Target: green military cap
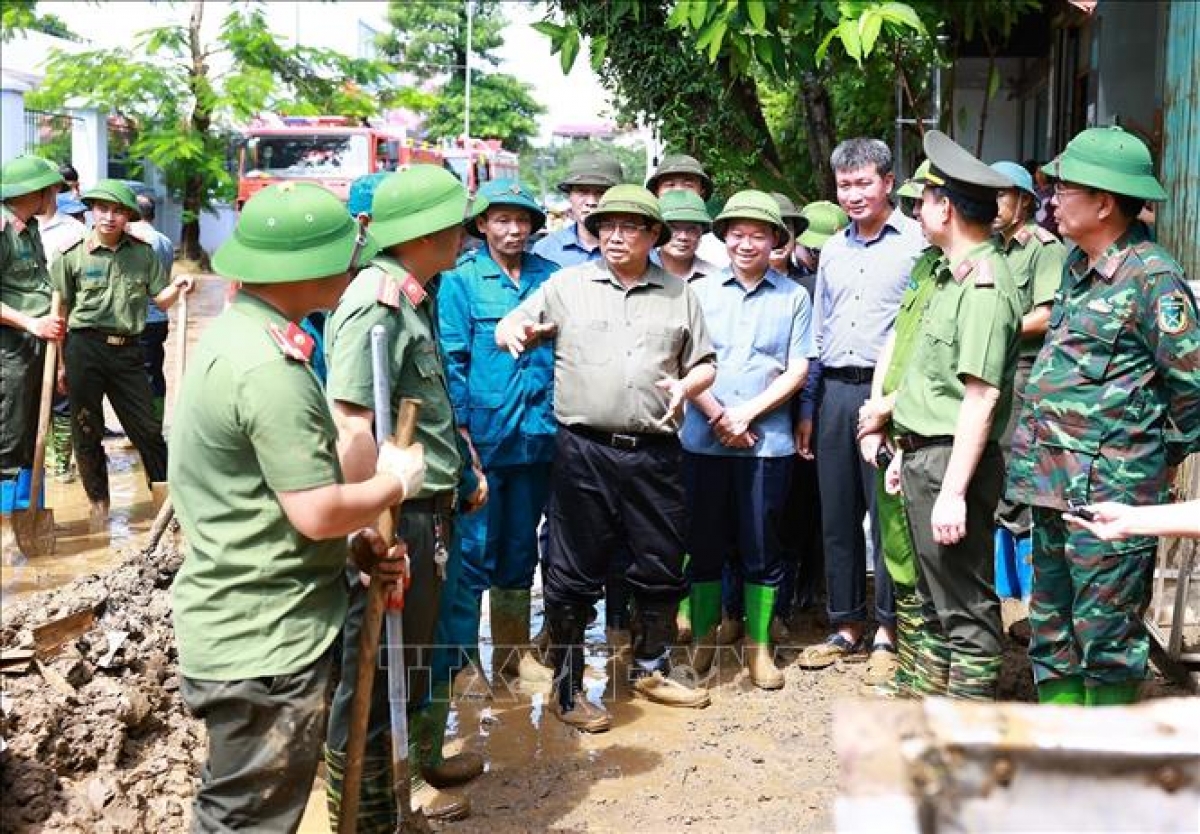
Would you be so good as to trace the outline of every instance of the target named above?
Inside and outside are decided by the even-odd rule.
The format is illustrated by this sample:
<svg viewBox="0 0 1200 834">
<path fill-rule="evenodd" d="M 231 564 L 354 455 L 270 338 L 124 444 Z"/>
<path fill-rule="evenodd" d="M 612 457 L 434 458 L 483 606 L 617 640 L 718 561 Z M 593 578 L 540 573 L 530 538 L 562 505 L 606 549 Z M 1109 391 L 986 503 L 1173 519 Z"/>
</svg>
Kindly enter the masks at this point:
<svg viewBox="0 0 1200 834">
<path fill-rule="evenodd" d="M 488 207 L 511 206 L 526 210 L 530 215 L 532 223 L 532 232 L 538 232 L 545 224 L 545 214 L 534 198 L 531 192 L 516 180 L 510 179 L 500 179 L 487 182 L 478 188 L 477 199 L 481 198 L 487 202 Z M 465 224 L 467 231 L 474 236 L 482 239 L 486 236 L 478 228 L 478 213 L 469 218 Z"/>
<path fill-rule="evenodd" d="M 793 236 L 799 236 L 809 227 L 809 221 L 799 210 L 791 199 L 781 192 L 772 192 L 771 195 L 778 205 L 780 211 L 780 215 L 786 226 L 790 229 Z"/>
<path fill-rule="evenodd" d="M 63 184 L 64 180 L 57 167 L 50 161 L 36 156 L 26 155 L 11 159 L 0 168 L 0 200 L 6 200 L 34 192 L 55 184 Z"/>
<path fill-rule="evenodd" d="M 1154 201 L 1167 200 L 1167 193 L 1154 175 L 1150 151 L 1140 139 L 1118 127 L 1089 128 L 1076 135 L 1060 155 L 1043 167 L 1042 171 L 1054 178 L 1122 195 Z"/>
<path fill-rule="evenodd" d="M 734 194 L 714 221 L 713 232 L 717 238 L 723 241 L 730 222 L 734 220 L 750 220 L 768 224 L 774 228 L 778 245 L 786 241 L 790 235 L 788 228 L 784 223 L 780 213 L 779 205 L 771 195 L 757 190 L 744 190 Z"/>
<path fill-rule="evenodd" d="M 621 184 L 625 178 L 619 162 L 609 155 L 588 153 L 577 156 L 571 162 L 565 179 L 557 184 L 557 188 L 560 192 L 567 193 L 576 186 L 611 187 Z"/>
<path fill-rule="evenodd" d="M 809 223 L 807 230 L 798 237 L 798 243 L 810 249 L 820 250 L 830 237 L 846 226 L 849 222 L 848 215 L 837 205 L 829 201 L 817 201 L 807 204 L 800 212 Z"/>
<path fill-rule="evenodd" d="M 94 201 L 105 201 L 117 204 L 126 209 L 132 220 L 140 220 L 140 215 L 135 194 L 129 186 L 123 182 L 113 179 L 103 179 L 98 182 L 81 196 L 81 200 L 90 207 Z"/>
<path fill-rule="evenodd" d="M 343 274 L 355 264 L 370 260 L 378 250 L 371 235 L 355 221 L 333 193 L 314 183 L 284 182 L 260 190 L 246 202 L 239 216 L 232 236 L 217 250 L 212 261 L 214 270 L 220 275 L 249 284 L 275 284 L 295 282 Z"/>
<path fill-rule="evenodd" d="M 1011 180 L 991 168 L 955 142 L 950 137 L 938 130 L 930 130 L 924 136 L 924 149 L 931 167 L 922 178 L 925 184 L 940 187 L 967 198 L 984 202 L 995 200 L 997 191 L 1012 187 Z"/>
<path fill-rule="evenodd" d="M 920 199 L 924 188 L 924 180 L 930 169 L 930 162 L 926 158 L 917 168 L 909 179 L 905 180 L 896 193 L 898 197 L 914 199 Z"/>
<path fill-rule="evenodd" d="M 645 187 L 653 193 L 657 192 L 659 182 L 667 175 L 681 174 L 693 176 L 701 180 L 702 190 L 702 198 L 707 201 L 711 197 L 713 189 L 713 182 L 699 161 L 691 156 L 683 154 L 666 155 L 647 182 Z"/>
<path fill-rule="evenodd" d="M 459 225 L 478 214 L 487 207 L 487 200 L 482 198 L 472 199 L 463 185 L 452 173 L 437 165 L 418 164 L 386 176 L 377 187 L 373 196 L 371 231 L 379 245 L 386 248 Z"/>
<path fill-rule="evenodd" d="M 670 190 L 658 198 L 663 219 L 668 223 L 674 222 L 681 223 L 693 223 L 703 225 L 706 229 L 712 226 L 712 219 L 708 212 L 705 202 L 698 194 L 687 190 Z"/>
<path fill-rule="evenodd" d="M 671 238 L 671 233 L 664 220 L 659 202 L 651 192 L 641 186 L 633 184 L 621 184 L 609 189 L 600 200 L 597 208 L 583 220 L 586 229 L 594 235 L 599 236 L 598 225 L 603 217 L 615 214 L 626 214 L 642 216 L 660 225 L 660 231 L 655 246 L 661 246 Z"/>
</svg>

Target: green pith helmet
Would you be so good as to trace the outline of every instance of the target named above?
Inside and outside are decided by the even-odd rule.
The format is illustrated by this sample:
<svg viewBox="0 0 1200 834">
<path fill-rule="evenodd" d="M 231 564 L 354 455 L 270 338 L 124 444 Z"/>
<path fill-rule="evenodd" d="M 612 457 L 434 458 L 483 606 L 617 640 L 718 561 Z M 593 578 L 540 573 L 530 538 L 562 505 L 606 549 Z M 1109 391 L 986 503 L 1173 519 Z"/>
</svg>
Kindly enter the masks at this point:
<svg viewBox="0 0 1200 834">
<path fill-rule="evenodd" d="M 713 232 L 718 239 L 724 241 L 726 230 L 732 220 L 751 220 L 771 225 L 776 233 L 776 246 L 781 245 L 788 240 L 790 233 L 781 216 L 778 202 L 769 194 L 756 190 L 744 190 L 734 194 L 725 205 L 722 211 L 714 221 Z"/>
<path fill-rule="evenodd" d="M 791 231 L 792 235 L 797 237 L 807 229 L 809 222 L 799 210 L 791 199 L 785 194 L 778 192 L 772 192 L 771 195 L 778 205 L 781 217 L 786 225 Z"/>
<path fill-rule="evenodd" d="M 487 207 L 487 200 L 482 198 L 471 199 L 465 187 L 452 173 L 437 165 L 419 164 L 388 175 L 377 185 L 372 202 L 372 234 L 380 246 L 386 248 L 459 225 L 474 217 Z"/>
<path fill-rule="evenodd" d="M 545 225 L 545 214 L 534 198 L 531 192 L 514 179 L 500 179 L 485 183 L 477 190 L 477 199 L 481 198 L 486 201 L 488 207 L 509 206 L 525 209 L 529 214 L 532 222 L 531 233 L 535 233 Z M 486 237 L 478 228 L 478 214 L 468 219 L 465 225 L 468 232 L 475 237 L 482 239 Z"/>
<path fill-rule="evenodd" d="M 582 154 L 571 161 L 565 179 L 557 184 L 557 189 L 563 193 L 569 193 L 572 187 L 585 186 L 609 188 L 621 184 L 624 179 L 624 174 L 618 161 L 614 158 L 605 154 L 589 154 Z"/>
<path fill-rule="evenodd" d="M 366 263 L 378 250 L 370 234 L 363 230 L 333 193 L 314 183 L 288 181 L 261 189 L 245 203 L 232 234 L 213 256 L 213 268 L 220 275 L 249 284 L 281 284 L 345 274 L 355 256 L 356 240 L 361 232 L 364 243 L 357 257 L 357 263 Z"/>
<path fill-rule="evenodd" d="M 922 195 L 925 183 L 925 178 L 928 174 L 930 169 L 930 163 L 926 158 L 917 168 L 909 179 L 905 180 L 896 193 L 898 197 L 916 199 L 920 199 Z"/>
<path fill-rule="evenodd" d="M 685 190 L 669 190 L 658 199 L 663 219 L 668 223 L 693 223 L 702 225 L 706 230 L 711 228 L 713 222 L 703 199 L 696 193 Z"/>
<path fill-rule="evenodd" d="M 48 160 L 30 155 L 25 155 L 9 160 L 0 169 L 0 200 L 6 200 L 34 192 L 55 184 L 63 184 L 64 180 L 56 166 Z"/>
<path fill-rule="evenodd" d="M 94 201 L 105 201 L 117 204 L 126 209 L 131 219 L 135 221 L 140 219 L 140 214 L 134 193 L 131 188 L 122 181 L 111 179 L 103 179 L 98 182 L 81 196 L 81 200 L 91 208 Z"/>
<path fill-rule="evenodd" d="M 810 249 L 820 250 L 829 238 L 848 225 L 849 219 L 845 212 L 836 204 L 829 201 L 818 201 L 807 204 L 800 212 L 809 223 L 807 230 L 799 236 L 798 243 Z"/>
<path fill-rule="evenodd" d="M 583 220 L 585 227 L 592 235 L 599 236 L 598 224 L 603 217 L 615 214 L 625 214 L 642 216 L 660 225 L 660 231 L 655 246 L 661 246 L 670 239 L 671 233 L 664 220 L 659 202 L 649 190 L 634 184 L 622 184 L 609 189 L 600 200 L 596 209 Z"/>
<path fill-rule="evenodd" d="M 666 155 L 646 183 L 646 188 L 653 193 L 657 193 L 658 185 L 662 178 L 668 175 L 679 174 L 694 176 L 700 180 L 702 188 L 701 198 L 706 201 L 711 197 L 713 189 L 713 182 L 699 161 L 691 156 L 682 154 Z"/>
<path fill-rule="evenodd" d="M 1137 137 L 1115 126 L 1106 128 L 1088 128 L 1076 135 L 1059 156 L 1042 167 L 1042 171 L 1053 178 L 1106 191 L 1115 194 L 1155 201 L 1167 200 L 1167 193 L 1154 175 L 1153 164 L 1149 148 Z"/>
</svg>

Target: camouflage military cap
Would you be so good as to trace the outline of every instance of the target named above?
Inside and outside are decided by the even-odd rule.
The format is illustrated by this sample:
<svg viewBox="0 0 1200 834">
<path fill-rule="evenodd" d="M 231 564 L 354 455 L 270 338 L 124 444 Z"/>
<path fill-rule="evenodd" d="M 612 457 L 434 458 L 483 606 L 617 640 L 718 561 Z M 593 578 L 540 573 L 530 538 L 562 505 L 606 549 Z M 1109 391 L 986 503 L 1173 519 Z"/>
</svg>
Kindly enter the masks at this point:
<svg viewBox="0 0 1200 834">
<path fill-rule="evenodd" d="M 500 179 L 487 182 L 478 189 L 477 197 L 486 200 L 488 207 L 508 206 L 524 209 L 530 216 L 532 222 L 531 233 L 539 231 L 545 224 L 545 213 L 535 200 L 531 192 L 515 179 Z M 486 237 L 478 228 L 478 220 L 482 213 L 473 216 L 466 221 L 465 227 L 470 234 L 481 239 Z"/>
<path fill-rule="evenodd" d="M 663 178 L 669 175 L 687 175 L 695 177 L 700 181 L 702 190 L 701 197 L 706 201 L 711 197 L 713 189 L 713 182 L 699 161 L 691 156 L 683 154 L 666 155 L 646 183 L 646 188 L 653 193 L 657 193 L 659 184 Z"/>
<path fill-rule="evenodd" d="M 924 184 L 940 187 L 974 200 L 984 201 L 995 200 L 997 191 L 1012 187 L 1012 183 L 1008 178 L 994 170 L 959 145 L 947 135 L 937 130 L 930 130 L 924 136 L 924 151 L 930 163 L 930 168 L 923 178 Z"/>
<path fill-rule="evenodd" d="M 609 188 L 621 184 L 624 179 L 624 174 L 618 161 L 608 154 L 582 154 L 571 161 L 566 177 L 556 185 L 561 193 L 569 193 L 572 187 L 585 186 Z"/>
<path fill-rule="evenodd" d="M 34 192 L 55 184 L 63 184 L 64 180 L 56 166 L 48 160 L 33 155 L 25 155 L 9 160 L 0 169 L 0 199 L 6 200 Z"/>
<path fill-rule="evenodd" d="M 1117 194 L 1154 201 L 1167 200 L 1167 193 L 1154 175 L 1152 159 L 1149 148 L 1137 137 L 1115 126 L 1106 128 L 1089 128 L 1075 136 L 1060 155 L 1041 169 L 1051 177 Z"/>
</svg>

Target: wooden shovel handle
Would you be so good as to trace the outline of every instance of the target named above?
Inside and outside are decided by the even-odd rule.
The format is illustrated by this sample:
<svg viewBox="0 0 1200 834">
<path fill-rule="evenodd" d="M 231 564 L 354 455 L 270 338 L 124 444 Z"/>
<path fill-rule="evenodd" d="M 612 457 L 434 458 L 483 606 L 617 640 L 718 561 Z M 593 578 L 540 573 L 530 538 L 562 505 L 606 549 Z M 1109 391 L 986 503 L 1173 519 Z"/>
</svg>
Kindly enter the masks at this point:
<svg viewBox="0 0 1200 834">
<path fill-rule="evenodd" d="M 50 421 L 53 396 L 56 379 L 58 356 L 58 343 L 49 340 L 46 345 L 38 418 L 38 422 L 31 476 L 29 506 L 31 511 L 39 507 L 39 499 L 44 477 L 44 465 L 48 428 Z M 61 295 L 56 289 L 51 296 L 50 314 L 57 316 L 61 311 Z"/>
</svg>

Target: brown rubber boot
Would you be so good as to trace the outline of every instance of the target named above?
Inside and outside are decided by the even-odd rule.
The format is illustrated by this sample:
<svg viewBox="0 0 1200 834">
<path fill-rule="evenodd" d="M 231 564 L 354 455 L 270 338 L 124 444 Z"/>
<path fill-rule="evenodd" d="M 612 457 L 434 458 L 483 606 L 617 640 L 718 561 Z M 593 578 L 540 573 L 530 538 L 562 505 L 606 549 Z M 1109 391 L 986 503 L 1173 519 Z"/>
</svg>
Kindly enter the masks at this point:
<svg viewBox="0 0 1200 834">
<path fill-rule="evenodd" d="M 716 644 L 722 646 L 734 645 L 743 636 L 743 623 L 741 619 L 736 619 L 723 615 L 720 624 L 716 631 L 715 640 Z"/>
<path fill-rule="evenodd" d="M 744 647 L 750 678 L 756 687 L 766 690 L 777 690 L 783 688 L 785 681 L 783 672 L 775 665 L 773 653 L 769 644 L 747 642 Z"/>
<path fill-rule="evenodd" d="M 712 628 L 696 641 L 692 654 L 691 665 L 697 676 L 701 678 L 708 676 L 711 671 L 719 648 L 716 642 L 716 628 Z"/>
<path fill-rule="evenodd" d="M 482 774 L 484 769 L 484 762 L 481 756 L 471 751 L 464 751 L 457 754 L 444 758 L 438 765 L 422 767 L 422 777 L 432 786 L 440 789 L 458 786 L 473 780 Z"/>
<path fill-rule="evenodd" d="M 631 687 L 635 694 L 648 700 L 665 706 L 681 708 L 704 708 L 709 706 L 711 702 L 709 694 L 705 689 L 687 686 L 663 675 L 661 671 L 656 670 L 651 673 L 636 678 Z"/>
<path fill-rule="evenodd" d="M 461 792 L 454 790 L 442 790 L 426 784 L 414 792 L 412 799 L 414 806 L 420 810 L 429 821 L 440 822 L 452 822 L 468 818 L 471 813 L 470 799 Z"/>
<path fill-rule="evenodd" d="M 553 701 L 552 713 L 562 722 L 567 725 L 584 732 L 593 733 L 605 732 L 611 728 L 612 722 L 610 713 L 604 708 L 589 701 L 582 690 L 577 690 L 571 697 L 569 706 L 564 707 L 558 698 Z"/>
</svg>

